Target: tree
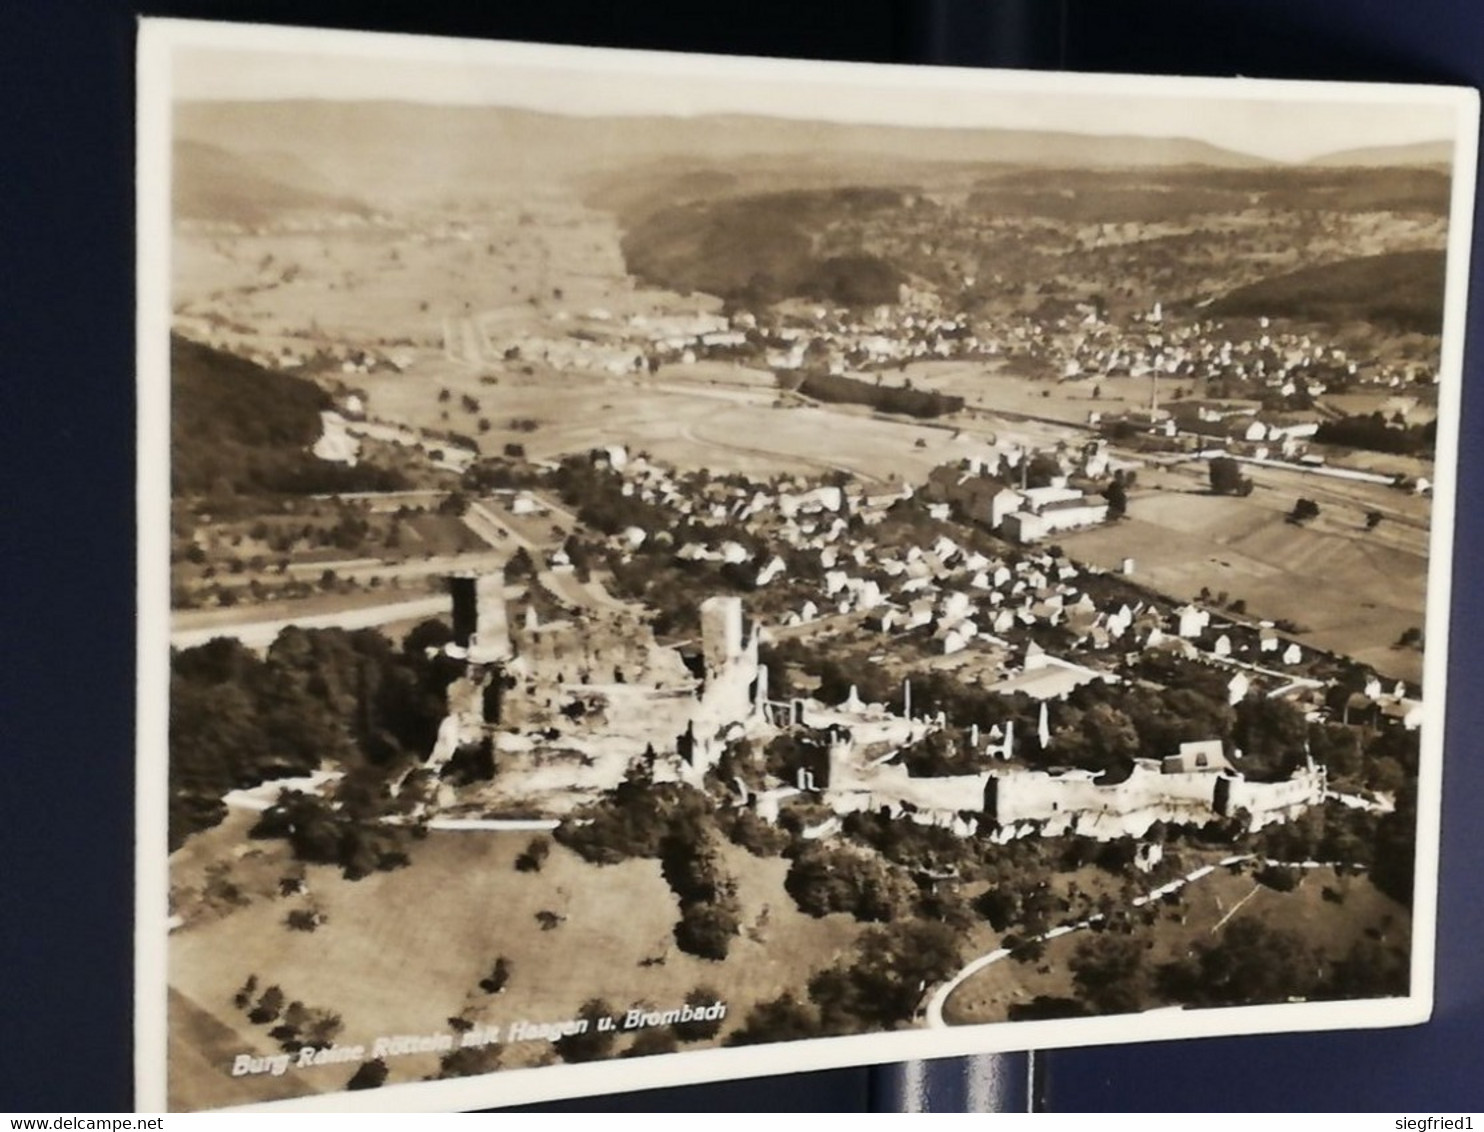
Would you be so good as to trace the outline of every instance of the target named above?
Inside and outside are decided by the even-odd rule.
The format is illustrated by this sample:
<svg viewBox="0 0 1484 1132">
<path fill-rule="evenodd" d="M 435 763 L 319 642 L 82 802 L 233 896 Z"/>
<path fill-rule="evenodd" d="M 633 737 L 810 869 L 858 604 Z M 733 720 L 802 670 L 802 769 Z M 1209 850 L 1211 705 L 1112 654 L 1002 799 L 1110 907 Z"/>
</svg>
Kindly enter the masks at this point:
<svg viewBox="0 0 1484 1132">
<path fill-rule="evenodd" d="M 1163 990 L 1177 1001 L 1203 1006 L 1271 1004 L 1310 996 L 1320 984 L 1321 959 L 1296 932 L 1270 927 L 1256 919 L 1239 918 L 1227 925 L 1220 940 L 1214 944 L 1196 944 L 1194 958 L 1166 965 L 1159 970 Z"/>
<path fill-rule="evenodd" d="M 502 1048 L 499 1044 L 493 1043 L 481 1046 L 458 1047 L 442 1055 L 439 1061 L 439 1070 L 434 1079 L 441 1080 L 481 1075 L 492 1072 L 499 1068 Z"/>
<path fill-rule="evenodd" d="M 1302 879 L 1302 870 L 1295 868 L 1270 863 L 1259 869 L 1255 878 L 1260 884 L 1279 892 L 1292 892 L 1298 887 Z"/>
<path fill-rule="evenodd" d="M 615 1030 L 602 1028 L 599 1024 L 605 1022 L 611 1025 L 614 1012 L 612 1007 L 603 999 L 595 998 L 585 1002 L 579 1010 L 578 1018 L 588 1024 L 582 1032 L 564 1035 L 553 1043 L 553 1047 L 566 1063 L 576 1063 L 596 1060 L 609 1055 L 615 1042 L 616 1034 Z"/>
<path fill-rule="evenodd" d="M 1407 995 L 1410 983 L 1410 961 L 1406 950 L 1383 940 L 1363 936 L 1356 940 L 1346 955 L 1333 965 L 1325 990 L 1326 997 L 1343 998 L 1372 998 Z"/>
<path fill-rule="evenodd" d="M 822 1025 L 827 1033 L 850 1033 L 873 1029 L 890 1029 L 913 1018 L 927 988 L 946 979 L 959 966 L 959 933 L 947 925 L 924 921 L 908 922 L 900 926 L 877 927 L 862 935 L 857 944 L 855 961 L 847 965 L 843 962 L 814 976 L 809 983 L 809 997 L 819 1006 Z"/>
<path fill-rule="evenodd" d="M 619 1055 L 623 1058 L 643 1057 L 674 1052 L 678 1046 L 676 1038 L 669 1028 L 657 1028 L 646 1029 L 637 1034 L 630 1046 Z"/>
<path fill-rule="evenodd" d="M 890 921 L 911 907 L 913 894 L 904 878 L 900 877 L 876 855 L 845 846 L 833 846 L 820 841 L 807 845 L 794 861 L 785 880 L 785 887 L 800 909 L 812 916 L 822 917 L 833 912 L 849 912 L 859 921 Z"/>
<path fill-rule="evenodd" d="M 293 930 L 308 932 L 314 932 L 321 922 L 318 914 L 310 909 L 294 909 L 289 912 L 285 920 L 286 925 Z"/>
<path fill-rule="evenodd" d="M 378 1058 L 363 1062 L 349 1080 L 345 1086 L 347 1090 L 361 1090 L 378 1088 L 384 1083 L 388 1075 L 388 1069 L 385 1062 Z"/>
<path fill-rule="evenodd" d="M 1062 466 L 1054 454 L 1039 452 L 1030 457 L 1025 469 L 1026 487 L 1044 487 L 1050 485 L 1052 481 L 1063 474 Z"/>
<path fill-rule="evenodd" d="M 722 1018 L 710 1019 L 700 1018 L 675 1023 L 672 1028 L 675 1034 L 681 1041 L 690 1042 L 707 1040 L 716 1036 L 722 1025 Z M 694 1010 L 701 1010 L 722 1000 L 721 994 L 708 985 L 699 985 L 686 996 L 685 1003 Z"/>
<path fill-rule="evenodd" d="M 1409 908 L 1412 904 L 1416 856 L 1416 780 L 1412 777 L 1398 791 L 1394 811 L 1382 816 L 1378 823 L 1374 843 L 1375 855 L 1370 878 L 1378 889 Z"/>
<path fill-rule="evenodd" d="M 247 1010 L 257 989 L 258 983 L 256 974 L 250 974 L 244 984 L 237 992 L 233 1000 L 235 1006 L 239 1009 Z"/>
<path fill-rule="evenodd" d="M 495 962 L 490 974 L 479 982 L 480 989 L 487 993 L 494 994 L 502 993 L 508 983 L 512 973 L 512 965 L 506 957 L 500 955 Z"/>
<path fill-rule="evenodd" d="M 257 1004 L 249 1014 L 249 1020 L 255 1024 L 265 1024 L 278 1018 L 285 1004 L 285 995 L 276 984 L 265 989 Z"/>
<path fill-rule="evenodd" d="M 675 927 L 674 936 L 680 950 L 704 959 L 719 961 L 726 958 L 732 940 L 740 931 L 740 922 L 735 909 L 735 896 L 727 901 L 688 903 L 683 905 L 681 918 Z"/>
<path fill-rule="evenodd" d="M 1303 764 L 1309 733 L 1308 723 L 1304 713 L 1286 700 L 1249 697 L 1237 705 L 1233 739 L 1235 746 L 1243 752 L 1242 769 L 1245 777 L 1262 781 L 1279 781 L 1289 778 L 1296 769 Z"/>
<path fill-rule="evenodd" d="M 974 902 L 974 909 L 998 932 L 1005 932 L 1018 920 L 1020 912 L 1019 894 L 1010 885 L 995 885 L 984 891 Z"/>
<path fill-rule="evenodd" d="M 1366 530 L 1373 530 L 1381 523 L 1384 517 L 1381 511 L 1375 510 L 1369 510 L 1366 516 Z"/>
<path fill-rule="evenodd" d="M 1307 498 L 1299 498 L 1288 517 L 1289 521 L 1296 524 L 1301 524 L 1316 518 L 1320 513 L 1320 508 L 1316 502 Z"/>
<path fill-rule="evenodd" d="M 1241 475 L 1240 466 L 1236 460 L 1230 457 L 1222 456 L 1213 458 L 1209 464 L 1209 474 L 1211 490 L 1216 494 L 1227 494 L 1248 495 L 1252 489 L 1252 481 Z"/>
<path fill-rule="evenodd" d="M 514 582 L 524 578 L 534 576 L 536 569 L 534 562 L 525 547 L 519 547 L 506 563 L 504 569 L 504 574 L 506 582 Z"/>
<path fill-rule="evenodd" d="M 777 998 L 757 1005 L 749 1013 L 743 1027 L 729 1035 L 724 1044 L 728 1046 L 738 1046 L 800 1040 L 816 1037 L 820 1032 L 820 1020 L 817 1012 L 809 1003 L 800 1001 L 789 991 Z"/>
<path fill-rule="evenodd" d="M 550 843 L 545 837 L 536 837 L 531 840 L 524 851 L 515 859 L 515 868 L 522 872 L 539 872 L 550 851 Z"/>
<path fill-rule="evenodd" d="M 1146 993 L 1145 948 L 1142 942 L 1128 936 L 1105 933 L 1088 938 L 1080 943 L 1069 964 L 1080 998 L 1100 1014 L 1134 1013 L 1143 1007 Z"/>
</svg>

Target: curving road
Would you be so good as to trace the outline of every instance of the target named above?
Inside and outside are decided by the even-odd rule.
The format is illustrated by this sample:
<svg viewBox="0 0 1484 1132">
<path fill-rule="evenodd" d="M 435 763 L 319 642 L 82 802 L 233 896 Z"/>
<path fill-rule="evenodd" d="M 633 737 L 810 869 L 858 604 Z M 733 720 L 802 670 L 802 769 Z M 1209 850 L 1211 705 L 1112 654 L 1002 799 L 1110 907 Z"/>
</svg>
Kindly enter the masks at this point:
<svg viewBox="0 0 1484 1132">
<path fill-rule="evenodd" d="M 937 988 L 929 1000 L 925 1013 L 926 1025 L 931 1028 L 941 1028 L 947 1025 L 942 1012 L 948 998 L 959 986 L 983 969 L 1011 956 L 1011 949 L 999 948 L 971 961 L 946 983 Z M 1253 854 L 1240 854 L 1227 857 L 1215 863 L 1203 866 L 1146 894 L 1132 899 L 1132 907 L 1141 907 L 1227 866 L 1253 859 Z M 1074 924 L 1061 925 L 1027 942 L 1046 941 L 1084 929 L 1106 918 L 1101 912 Z"/>
<path fill-rule="evenodd" d="M 1206 865 L 1132 900 L 1132 907 L 1142 907 L 1213 873 L 1218 869 L 1250 860 L 1260 860 L 1264 863 L 1304 869 L 1331 868 L 1357 868 L 1362 867 L 1345 862 L 1305 861 L 1301 862 L 1277 861 L 1266 858 L 1259 859 L 1253 854 L 1239 854 L 1226 857 L 1213 864 Z M 947 1000 L 956 989 L 976 973 L 1009 957 L 1011 949 L 999 948 L 971 961 L 952 978 L 933 992 L 925 1009 L 925 1025 L 930 1028 L 942 1028 L 950 1025 L 943 1019 L 943 1008 Z M 1105 918 L 1102 913 L 1097 913 L 1082 921 L 1057 927 L 1026 942 L 1045 941 L 1086 929 Z"/>
</svg>

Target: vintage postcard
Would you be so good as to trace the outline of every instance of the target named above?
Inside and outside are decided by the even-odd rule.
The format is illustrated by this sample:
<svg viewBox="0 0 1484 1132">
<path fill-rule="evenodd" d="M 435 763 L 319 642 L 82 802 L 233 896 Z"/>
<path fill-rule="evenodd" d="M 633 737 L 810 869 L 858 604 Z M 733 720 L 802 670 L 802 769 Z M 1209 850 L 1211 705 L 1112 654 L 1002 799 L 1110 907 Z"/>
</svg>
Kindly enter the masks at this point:
<svg viewBox="0 0 1484 1132">
<path fill-rule="evenodd" d="M 1477 99 L 1454 89 L 1005 73 L 713 58 L 145 20 L 139 66 L 139 1106 L 456 1109 L 766 1073 L 1018 1048 L 1420 1022 L 1430 1016 L 1452 516 Z"/>
</svg>

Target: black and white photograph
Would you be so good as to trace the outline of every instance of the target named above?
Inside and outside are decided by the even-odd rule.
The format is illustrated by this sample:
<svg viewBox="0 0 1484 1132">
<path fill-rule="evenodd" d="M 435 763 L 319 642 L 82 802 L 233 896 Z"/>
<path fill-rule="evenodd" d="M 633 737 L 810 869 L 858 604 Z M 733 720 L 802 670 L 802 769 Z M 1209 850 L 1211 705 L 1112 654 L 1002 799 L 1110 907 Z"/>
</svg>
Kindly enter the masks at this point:
<svg viewBox="0 0 1484 1132">
<path fill-rule="evenodd" d="M 787 1071 L 989 1051 L 1419 1023 L 1431 1014 L 1451 544 L 1478 99 L 1456 88 L 1043 74 L 711 57 L 173 21 L 143 22 L 139 74 L 139 617 L 137 1069 L 140 1108 L 459 1109 Z"/>
</svg>

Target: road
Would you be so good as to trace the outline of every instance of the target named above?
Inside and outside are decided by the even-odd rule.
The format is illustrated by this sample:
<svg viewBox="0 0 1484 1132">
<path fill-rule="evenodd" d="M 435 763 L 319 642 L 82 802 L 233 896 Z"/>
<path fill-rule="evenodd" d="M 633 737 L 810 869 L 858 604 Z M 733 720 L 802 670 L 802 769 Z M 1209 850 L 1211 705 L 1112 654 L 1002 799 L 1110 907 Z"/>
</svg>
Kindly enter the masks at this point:
<svg viewBox="0 0 1484 1132">
<path fill-rule="evenodd" d="M 948 999 L 957 988 L 978 972 L 1009 957 L 1012 949 L 999 948 L 969 962 L 952 978 L 934 991 L 925 1009 L 925 1023 L 928 1028 L 942 1028 L 949 1025 L 943 1017 L 943 1009 Z M 1239 854 L 1226 857 L 1213 864 L 1206 865 L 1132 900 L 1132 907 L 1142 907 L 1214 873 L 1217 869 L 1257 859 L 1254 854 Z M 1059 926 L 1026 942 L 1046 941 L 1086 929 L 1105 918 L 1100 912 L 1078 922 Z M 1261 859 L 1263 863 L 1303 869 L 1334 868 L 1343 867 L 1360 868 L 1343 862 L 1324 862 L 1316 861 L 1290 862 Z"/>
<path fill-rule="evenodd" d="M 372 628 L 403 621 L 418 620 L 444 615 L 449 609 L 449 598 L 445 595 L 433 595 L 427 597 L 328 613 L 278 619 L 175 629 L 171 633 L 171 647 L 183 649 L 196 647 L 216 638 L 234 638 L 252 649 L 267 649 L 284 629 L 294 625 L 303 628 L 339 628 L 349 630 Z"/>
<path fill-rule="evenodd" d="M 957 988 L 978 972 L 1009 957 L 1013 950 L 1006 948 L 999 948 L 971 961 L 946 983 L 935 990 L 926 1009 L 926 1025 L 930 1028 L 941 1028 L 947 1026 L 942 1013 L 947 1000 Z M 1132 901 L 1133 907 L 1140 907 L 1212 874 L 1216 869 L 1252 859 L 1251 853 L 1226 857 L 1213 865 L 1205 865 Z M 1092 924 L 1105 918 L 1100 912 L 1083 921 L 1057 927 L 1027 942 L 1045 941 L 1088 928 Z"/>
</svg>

